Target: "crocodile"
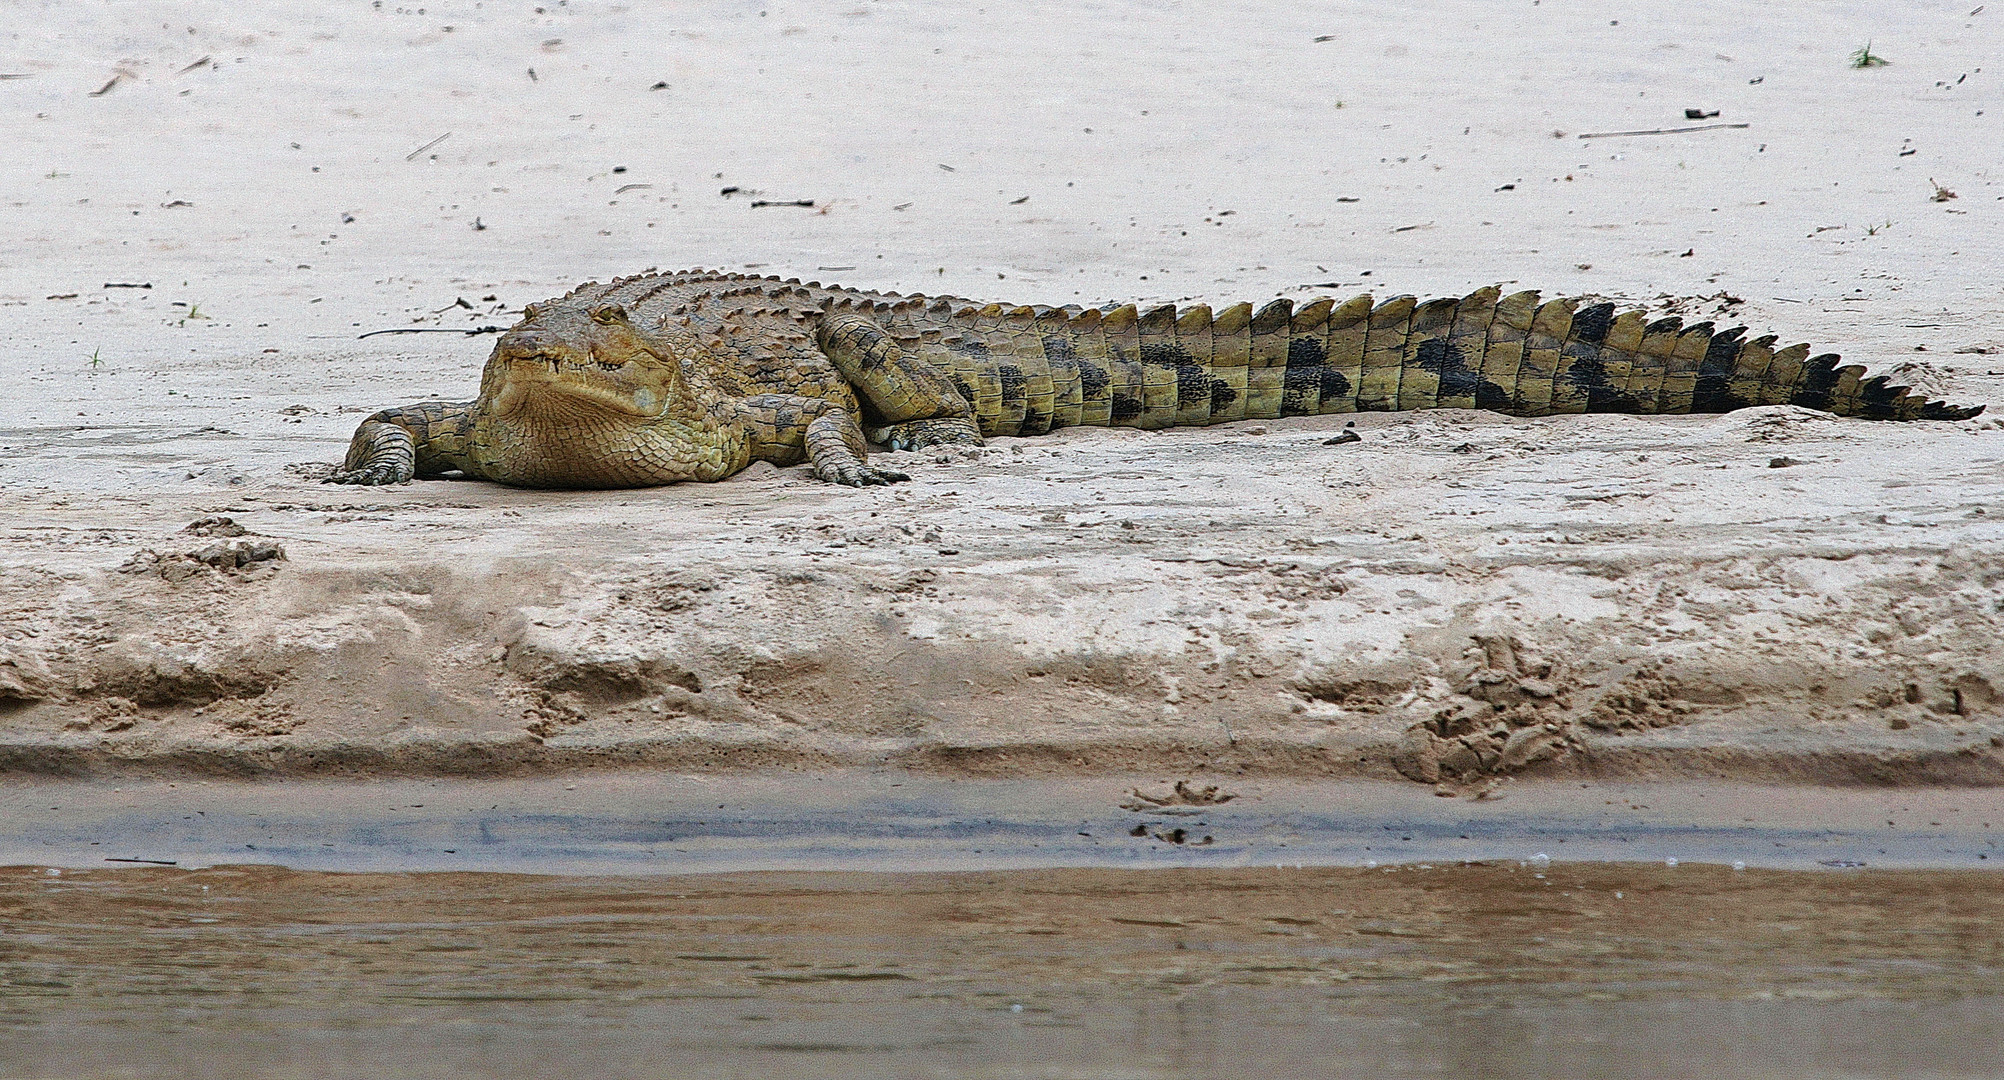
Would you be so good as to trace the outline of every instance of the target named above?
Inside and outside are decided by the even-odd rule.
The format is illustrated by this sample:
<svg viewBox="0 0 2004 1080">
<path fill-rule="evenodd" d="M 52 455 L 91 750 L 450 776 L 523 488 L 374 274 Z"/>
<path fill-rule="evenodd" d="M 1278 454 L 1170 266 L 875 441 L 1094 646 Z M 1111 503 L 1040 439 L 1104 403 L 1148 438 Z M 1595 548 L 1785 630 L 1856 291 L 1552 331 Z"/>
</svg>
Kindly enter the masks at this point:
<svg viewBox="0 0 2004 1080">
<path fill-rule="evenodd" d="M 868 443 L 900 450 L 1046 433 L 1076 424 L 1162 429 L 1304 415 L 1470 407 L 1523 416 L 1592 412 L 1681 415 L 1785 403 L 1875 420 L 1966 420 L 1984 409 L 1938 402 L 1801 344 L 1777 347 L 1777 339 L 1588 300 L 1485 287 L 1458 299 L 1275 300 L 1262 306 L 1025 306 L 844 288 L 815 282 L 699 270 L 643 274 L 580 286 L 563 297 L 533 305 L 497 340 L 473 402 L 429 401 L 378 412 L 362 422 L 332 483 L 378 485 L 457 475 L 527 488 L 605 489 L 724 479 L 755 461 L 809 465 L 816 478 L 853 487 L 908 479 L 868 461 Z"/>
</svg>

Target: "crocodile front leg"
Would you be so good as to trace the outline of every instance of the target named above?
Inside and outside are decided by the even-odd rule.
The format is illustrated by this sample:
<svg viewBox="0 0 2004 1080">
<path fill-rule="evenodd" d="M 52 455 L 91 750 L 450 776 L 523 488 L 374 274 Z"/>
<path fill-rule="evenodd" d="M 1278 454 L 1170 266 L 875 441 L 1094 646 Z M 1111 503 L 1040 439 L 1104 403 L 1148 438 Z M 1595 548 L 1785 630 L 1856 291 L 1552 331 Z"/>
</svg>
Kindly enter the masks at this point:
<svg viewBox="0 0 2004 1080">
<path fill-rule="evenodd" d="M 743 398 L 737 403 L 752 439 L 751 458 L 788 466 L 807 459 L 818 479 L 847 486 L 879 485 L 910 479 L 905 473 L 871 467 L 866 461 L 866 443 L 855 419 L 846 408 L 822 399 L 795 395 L 767 394 Z"/>
<path fill-rule="evenodd" d="M 365 419 L 354 436 L 342 468 L 322 482 L 374 486 L 406 483 L 416 477 L 436 477 L 455 470 L 477 476 L 468 452 L 474 402 L 455 403 L 434 401 L 381 411 Z"/>
<path fill-rule="evenodd" d="M 947 443 L 979 445 L 983 442 L 971 407 L 949 378 L 932 365 L 906 353 L 875 321 L 860 313 L 845 311 L 825 316 L 817 328 L 817 343 L 847 381 L 886 424 L 869 430 L 871 440 L 897 451 Z"/>
</svg>

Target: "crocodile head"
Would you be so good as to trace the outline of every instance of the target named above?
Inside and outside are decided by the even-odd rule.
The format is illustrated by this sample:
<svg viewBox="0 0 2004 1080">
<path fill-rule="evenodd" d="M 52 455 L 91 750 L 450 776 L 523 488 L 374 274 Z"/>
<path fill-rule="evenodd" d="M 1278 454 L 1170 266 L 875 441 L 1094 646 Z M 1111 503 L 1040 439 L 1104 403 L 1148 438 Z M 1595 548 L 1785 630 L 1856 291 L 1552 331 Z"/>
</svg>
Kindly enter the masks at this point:
<svg viewBox="0 0 2004 1080">
<path fill-rule="evenodd" d="M 640 419 L 658 418 L 683 390 L 680 362 L 662 338 L 637 327 L 620 304 L 598 304 L 587 308 L 557 303 L 530 305 L 521 321 L 498 340 L 483 376 L 483 394 L 493 415 L 552 414 L 574 417 L 580 412 L 612 413 Z"/>
</svg>

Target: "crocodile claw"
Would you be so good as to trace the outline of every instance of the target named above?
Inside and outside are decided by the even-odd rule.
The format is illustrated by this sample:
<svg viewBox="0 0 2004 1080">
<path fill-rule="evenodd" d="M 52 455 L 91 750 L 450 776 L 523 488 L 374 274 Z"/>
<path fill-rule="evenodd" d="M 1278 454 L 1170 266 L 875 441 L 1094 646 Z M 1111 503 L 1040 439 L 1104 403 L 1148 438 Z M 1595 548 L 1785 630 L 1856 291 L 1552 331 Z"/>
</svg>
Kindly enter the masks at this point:
<svg viewBox="0 0 2004 1080">
<path fill-rule="evenodd" d="M 817 466 L 813 473 L 820 479 L 845 486 L 856 487 L 885 485 L 910 480 L 908 475 L 894 470 L 882 469 L 862 463 L 843 463 L 830 466 Z"/>
<path fill-rule="evenodd" d="M 322 479 L 321 483 L 334 484 L 370 486 L 384 486 L 407 483 L 413 479 L 413 472 L 388 463 L 383 463 L 352 470 L 337 471 Z"/>
</svg>

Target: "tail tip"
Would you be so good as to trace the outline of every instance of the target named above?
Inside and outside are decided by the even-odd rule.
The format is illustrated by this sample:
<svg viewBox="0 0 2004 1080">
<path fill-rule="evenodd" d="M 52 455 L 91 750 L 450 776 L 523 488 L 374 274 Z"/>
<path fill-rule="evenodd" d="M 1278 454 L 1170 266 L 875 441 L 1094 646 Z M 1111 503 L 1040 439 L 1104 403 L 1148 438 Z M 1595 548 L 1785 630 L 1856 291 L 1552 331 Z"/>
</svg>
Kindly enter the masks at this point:
<svg viewBox="0 0 2004 1080">
<path fill-rule="evenodd" d="M 1921 419 L 1958 421 L 1971 419 L 1986 412 L 1987 406 L 1982 404 L 1967 406 L 1958 406 L 1939 401 L 1933 401 L 1926 404 L 1920 413 Z"/>
</svg>

